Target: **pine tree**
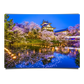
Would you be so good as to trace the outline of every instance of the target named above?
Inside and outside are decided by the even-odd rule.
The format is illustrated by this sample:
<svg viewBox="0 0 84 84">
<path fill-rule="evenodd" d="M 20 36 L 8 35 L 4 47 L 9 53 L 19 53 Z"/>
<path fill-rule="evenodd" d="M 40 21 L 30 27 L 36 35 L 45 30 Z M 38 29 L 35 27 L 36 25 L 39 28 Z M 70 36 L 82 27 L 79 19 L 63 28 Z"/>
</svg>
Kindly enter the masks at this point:
<svg viewBox="0 0 84 84">
<path fill-rule="evenodd" d="M 5 44 L 9 44 L 13 43 L 14 39 L 13 37 L 14 33 L 13 34 L 12 28 L 16 25 L 13 23 L 13 19 L 7 20 L 9 19 L 9 15 L 7 14 L 5 14 L 4 17 L 4 27 L 5 39 Z"/>
</svg>

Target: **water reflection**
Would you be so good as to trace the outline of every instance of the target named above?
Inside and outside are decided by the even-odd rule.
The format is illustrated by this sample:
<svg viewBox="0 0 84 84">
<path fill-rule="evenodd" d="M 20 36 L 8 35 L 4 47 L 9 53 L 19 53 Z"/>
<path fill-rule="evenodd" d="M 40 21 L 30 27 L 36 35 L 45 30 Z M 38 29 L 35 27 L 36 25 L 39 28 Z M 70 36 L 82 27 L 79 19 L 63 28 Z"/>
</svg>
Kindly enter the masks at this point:
<svg viewBox="0 0 84 84">
<path fill-rule="evenodd" d="M 14 48 L 16 47 L 8 48 L 9 51 L 9 49 L 11 50 L 10 55 L 8 51 L 5 51 L 5 67 L 8 68 L 35 68 L 33 67 L 38 68 L 38 67 L 41 68 L 51 68 L 49 67 L 54 68 L 78 68 L 80 66 L 80 62 L 79 57 L 80 59 L 79 55 L 80 57 L 78 50 L 76 49 L 70 50 L 72 49 L 67 48 L 67 49 L 64 47 L 58 46 L 60 47 L 52 46 L 53 47 L 47 46 L 42 46 L 44 47 L 36 45 L 34 46 L 33 44 L 32 46 L 20 47 Z"/>
<path fill-rule="evenodd" d="M 80 56 L 79 52 L 76 56 L 76 60 L 75 61 L 76 65 L 80 66 L 80 57 L 78 56 Z"/>
<path fill-rule="evenodd" d="M 18 53 L 18 56 L 20 56 L 20 53 Z"/>
</svg>

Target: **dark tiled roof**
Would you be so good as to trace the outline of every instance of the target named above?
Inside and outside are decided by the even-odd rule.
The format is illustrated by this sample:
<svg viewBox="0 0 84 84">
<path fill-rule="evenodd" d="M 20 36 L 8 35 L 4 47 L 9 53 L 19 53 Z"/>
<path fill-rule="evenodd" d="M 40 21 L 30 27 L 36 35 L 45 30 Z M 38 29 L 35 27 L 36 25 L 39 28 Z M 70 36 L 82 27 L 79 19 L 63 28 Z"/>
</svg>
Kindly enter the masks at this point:
<svg viewBox="0 0 84 84">
<path fill-rule="evenodd" d="M 45 23 L 50 23 L 47 21 L 42 21 Z"/>
<path fill-rule="evenodd" d="M 44 27 L 48 25 L 49 24 L 45 24 L 41 27 Z"/>
<path fill-rule="evenodd" d="M 54 31 L 55 33 L 65 31 L 69 29 L 67 27 L 66 29 L 58 30 L 59 31 Z"/>
</svg>

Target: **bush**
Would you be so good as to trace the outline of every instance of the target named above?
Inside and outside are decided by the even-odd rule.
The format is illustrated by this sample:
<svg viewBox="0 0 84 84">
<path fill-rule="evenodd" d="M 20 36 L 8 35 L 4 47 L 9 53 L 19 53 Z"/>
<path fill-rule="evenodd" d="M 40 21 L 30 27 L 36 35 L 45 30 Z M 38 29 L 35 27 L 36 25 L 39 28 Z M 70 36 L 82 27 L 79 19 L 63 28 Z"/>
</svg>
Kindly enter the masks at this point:
<svg viewBox="0 0 84 84">
<path fill-rule="evenodd" d="M 58 41 L 54 40 L 50 42 L 57 43 L 61 43 L 57 40 Z"/>
</svg>

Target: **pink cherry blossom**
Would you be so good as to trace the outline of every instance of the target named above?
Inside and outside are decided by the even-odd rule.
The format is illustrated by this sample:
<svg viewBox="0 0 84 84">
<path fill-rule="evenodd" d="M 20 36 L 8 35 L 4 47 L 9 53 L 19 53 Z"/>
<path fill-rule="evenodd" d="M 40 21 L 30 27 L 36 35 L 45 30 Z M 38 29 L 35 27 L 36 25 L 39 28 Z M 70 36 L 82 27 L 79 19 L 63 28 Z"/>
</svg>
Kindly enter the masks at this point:
<svg viewBox="0 0 84 84">
<path fill-rule="evenodd" d="M 44 30 L 40 33 L 42 34 L 41 39 L 44 40 L 49 41 L 53 40 L 54 36 L 55 37 L 53 32 L 47 31 L 48 30 Z"/>
</svg>

